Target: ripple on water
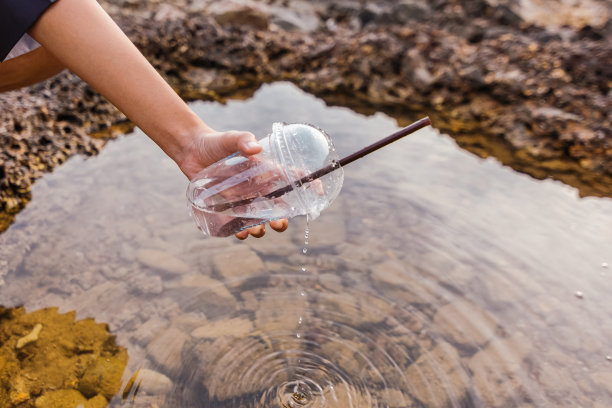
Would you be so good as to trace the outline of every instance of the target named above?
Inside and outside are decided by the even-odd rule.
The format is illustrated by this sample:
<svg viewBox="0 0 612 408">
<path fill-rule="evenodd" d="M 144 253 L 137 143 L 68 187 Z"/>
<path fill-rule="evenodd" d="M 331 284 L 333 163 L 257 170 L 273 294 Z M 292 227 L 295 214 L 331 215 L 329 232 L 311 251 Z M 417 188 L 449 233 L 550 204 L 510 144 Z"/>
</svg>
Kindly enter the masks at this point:
<svg viewBox="0 0 612 408">
<path fill-rule="evenodd" d="M 0 273 L 5 279 L 0 295 L 4 307 L 23 303 L 30 311 L 53 305 L 108 324 L 120 344 L 129 350 L 127 377 L 134 375 L 123 405 L 131 407 L 349 407 L 592 406 L 594 401 L 609 400 L 611 319 L 609 270 L 610 246 L 602 237 L 610 236 L 610 200 L 579 200 L 556 183 L 537 182 L 461 152 L 451 140 L 433 133 L 404 140 L 394 149 L 382 150 L 366 165 L 351 167 L 341 197 L 311 225 L 307 256 L 300 252 L 307 238 L 296 223 L 284 234 L 269 233 L 263 241 L 204 240 L 186 216 L 183 203 L 185 177 L 159 165 L 163 153 L 142 135 L 117 140 L 91 161 L 72 160 L 34 186 L 34 199 L 10 229 L 0 237 Z M 273 120 L 307 112 L 338 138 L 338 145 L 351 152 L 375 136 L 395 129 L 395 124 L 383 116 L 368 118 L 325 106 L 288 85 L 270 85 L 251 101 L 208 106 L 202 116 L 219 118 L 218 128 L 249 127 L 257 121 L 262 134 Z M 269 100 L 284 100 L 275 109 L 269 110 Z M 572 294 L 578 289 L 585 293 L 579 301 Z"/>
<path fill-rule="evenodd" d="M 407 304 L 403 306 L 376 294 L 348 289 L 340 294 L 325 290 L 325 276 L 286 275 L 275 277 L 276 286 L 270 286 L 270 280 L 249 278 L 248 285 L 239 285 L 232 280 L 233 287 L 248 288 L 239 293 L 243 301 L 230 314 L 226 308 L 213 313 L 207 308 L 205 319 L 201 318 L 182 347 L 165 356 L 164 361 L 182 361 L 174 375 L 176 385 L 170 393 L 159 396 L 159 403 L 188 407 L 197 404 L 213 407 L 356 407 L 407 407 L 425 403 L 428 407 L 469 401 L 467 372 L 454 348 L 444 342 L 440 345 L 424 329 L 431 318 Z M 167 364 L 159 361 L 149 369 L 168 372 Z M 197 303 L 202 293 L 192 298 Z M 296 293 L 296 285 L 304 289 Z"/>
</svg>

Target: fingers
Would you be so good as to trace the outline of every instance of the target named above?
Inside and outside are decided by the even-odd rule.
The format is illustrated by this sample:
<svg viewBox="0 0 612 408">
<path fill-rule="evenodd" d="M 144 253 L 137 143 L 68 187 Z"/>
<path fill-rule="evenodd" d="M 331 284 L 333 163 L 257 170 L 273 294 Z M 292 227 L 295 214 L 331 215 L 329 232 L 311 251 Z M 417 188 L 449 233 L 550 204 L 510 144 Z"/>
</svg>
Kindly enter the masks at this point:
<svg viewBox="0 0 612 408">
<path fill-rule="evenodd" d="M 235 237 L 240 240 L 244 240 L 248 237 L 249 233 L 248 230 L 243 230 L 245 231 L 240 231 L 240 232 L 235 234 Z"/>
<path fill-rule="evenodd" d="M 255 137 L 252 133 L 244 131 L 226 131 L 222 140 L 224 149 L 228 152 L 234 152 L 239 151 L 247 155 L 253 155 L 259 153 L 261 150 L 261 145 L 257 142 Z"/>
<path fill-rule="evenodd" d="M 248 229 L 249 234 L 256 238 L 260 238 L 264 236 L 265 234 L 265 224 L 262 224 Z"/>
<path fill-rule="evenodd" d="M 271 228 L 278 232 L 282 232 L 286 230 L 288 227 L 288 219 L 283 219 L 279 220 L 271 221 L 270 224 Z"/>
<path fill-rule="evenodd" d="M 257 226 L 253 227 L 235 234 L 235 237 L 240 240 L 245 240 L 250 235 L 256 238 L 262 238 L 265 234 L 265 223 Z M 271 228 L 278 232 L 284 232 L 288 227 L 288 219 L 282 219 L 278 220 L 272 221 L 270 223 Z"/>
<path fill-rule="evenodd" d="M 245 239 L 250 235 L 251 235 L 256 238 L 260 238 L 264 236 L 265 234 L 265 224 L 261 224 L 240 232 L 234 235 L 240 240 L 244 240 Z"/>
</svg>

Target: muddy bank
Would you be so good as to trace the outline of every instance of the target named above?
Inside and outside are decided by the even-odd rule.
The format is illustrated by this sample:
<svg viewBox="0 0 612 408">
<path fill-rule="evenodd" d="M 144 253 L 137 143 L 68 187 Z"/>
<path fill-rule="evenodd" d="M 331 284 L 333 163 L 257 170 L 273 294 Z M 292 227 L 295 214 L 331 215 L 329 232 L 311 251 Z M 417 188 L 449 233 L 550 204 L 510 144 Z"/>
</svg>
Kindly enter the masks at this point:
<svg viewBox="0 0 612 408">
<path fill-rule="evenodd" d="M 581 195 L 612 196 L 612 98 L 609 91 L 612 79 L 612 27 L 605 2 L 588 1 L 573 12 L 554 8 L 545 28 L 537 14 L 554 2 L 533 0 L 520 10 L 512 2 L 479 0 L 468 3 L 449 0 L 426 2 L 408 0 L 367 4 L 358 1 L 326 2 L 272 2 L 236 1 L 219 3 L 204 1 L 148 2 L 146 6 L 134 1 L 114 0 L 103 4 L 147 57 L 185 99 L 222 99 L 245 90 L 247 94 L 264 82 L 288 80 L 334 104 L 345 105 L 364 112 L 385 111 L 403 123 L 428 113 L 436 127 L 454 137 L 461 146 L 483 157 L 492 156 L 518 170 L 539 178 L 553 177 L 577 188 Z M 76 153 L 94 155 L 114 132 L 130 128 L 124 116 L 72 74 L 65 73 L 45 83 L 0 96 L 0 202 L 5 226 L 29 199 L 32 181 Z"/>
</svg>

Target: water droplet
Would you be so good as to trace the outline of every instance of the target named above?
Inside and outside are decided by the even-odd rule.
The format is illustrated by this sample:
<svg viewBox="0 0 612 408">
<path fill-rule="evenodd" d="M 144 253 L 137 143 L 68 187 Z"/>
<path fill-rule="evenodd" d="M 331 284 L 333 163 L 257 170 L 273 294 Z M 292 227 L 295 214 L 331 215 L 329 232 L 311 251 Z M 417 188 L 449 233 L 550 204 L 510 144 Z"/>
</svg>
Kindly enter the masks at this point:
<svg viewBox="0 0 612 408">
<path fill-rule="evenodd" d="M 300 294 L 300 296 L 305 297 L 303 296 L 307 296 L 306 295 L 305 291 L 301 291 Z"/>
<path fill-rule="evenodd" d="M 607 269 L 609 266 L 607 262 L 602 262 L 601 267 L 605 269 Z"/>
<path fill-rule="evenodd" d="M 606 355 L 606 360 L 608 361 L 612 361 L 612 355 Z"/>
<path fill-rule="evenodd" d="M 300 324 L 301 325 L 303 321 L 303 317 L 300 316 L 298 320 L 298 324 Z"/>
<path fill-rule="evenodd" d="M 301 338 L 301 334 L 300 333 L 296 333 L 296 338 L 299 338 L 297 339 Z"/>
<path fill-rule="evenodd" d="M 304 253 L 302 254 L 306 254 L 308 251 L 308 249 L 307 248 L 303 248 L 302 252 Z"/>
<path fill-rule="evenodd" d="M 575 295 L 578 299 L 583 299 L 584 297 L 584 295 L 582 291 L 577 291 L 576 290 Z"/>
<path fill-rule="evenodd" d="M 305 245 L 308 245 L 309 241 L 307 240 L 305 240 Z"/>
<path fill-rule="evenodd" d="M 307 270 L 307 268 L 305 267 L 303 267 L 301 268 L 302 272 L 306 272 Z"/>
</svg>

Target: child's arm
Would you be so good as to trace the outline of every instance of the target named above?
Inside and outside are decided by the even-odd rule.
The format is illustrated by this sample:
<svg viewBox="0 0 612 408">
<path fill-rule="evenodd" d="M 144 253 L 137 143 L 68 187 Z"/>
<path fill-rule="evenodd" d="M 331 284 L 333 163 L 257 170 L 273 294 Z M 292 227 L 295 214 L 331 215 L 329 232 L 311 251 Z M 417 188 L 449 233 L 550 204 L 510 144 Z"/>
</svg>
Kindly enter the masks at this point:
<svg viewBox="0 0 612 408">
<path fill-rule="evenodd" d="M 8 91 L 31 85 L 46 79 L 60 72 L 65 68 L 55 57 L 42 47 L 39 48 L 20 56 L 1 63 L 0 66 L 0 92 Z"/>
<path fill-rule="evenodd" d="M 234 131 L 226 132 L 217 132 L 204 123 L 169 86 L 95 0 L 59 0 L 47 9 L 29 31 L 30 35 L 65 65 L 113 103 L 167 153 L 190 179 L 200 169 L 238 150 L 250 156 L 262 150 L 251 133 Z M 265 230 L 260 226 L 236 235 L 240 238 L 245 239 L 249 232 L 255 236 L 262 236 Z M 287 227 L 287 220 L 271 223 L 272 229 L 283 230 Z"/>
<path fill-rule="evenodd" d="M 205 134 L 213 131 L 189 109 L 183 101 L 155 70 L 95 0 L 59 0 L 48 8 L 29 31 L 29 34 L 66 66 L 108 99 L 160 146 L 179 166 L 194 135 Z"/>
</svg>

